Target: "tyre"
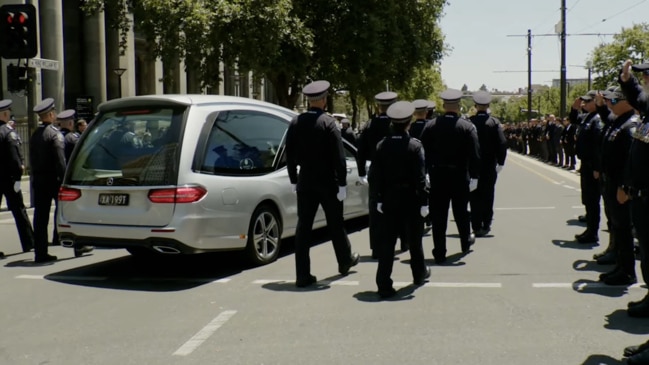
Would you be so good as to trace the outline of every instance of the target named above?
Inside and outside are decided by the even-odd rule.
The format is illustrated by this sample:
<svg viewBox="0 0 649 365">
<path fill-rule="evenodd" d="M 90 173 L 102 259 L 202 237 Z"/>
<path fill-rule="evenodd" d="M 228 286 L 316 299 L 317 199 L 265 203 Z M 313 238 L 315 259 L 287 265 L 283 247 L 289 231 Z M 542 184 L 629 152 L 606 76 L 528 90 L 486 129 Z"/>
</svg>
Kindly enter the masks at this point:
<svg viewBox="0 0 649 365">
<path fill-rule="evenodd" d="M 248 258 L 256 265 L 266 265 L 276 260 L 279 254 L 282 228 L 278 213 L 274 208 L 268 205 L 261 205 L 253 212 L 249 226 L 247 246 L 246 248 Z"/>
<path fill-rule="evenodd" d="M 130 248 L 126 248 L 126 249 L 132 256 L 140 258 L 144 258 L 155 257 L 159 256 L 157 253 L 149 249 L 142 247 L 128 247 Z"/>
</svg>

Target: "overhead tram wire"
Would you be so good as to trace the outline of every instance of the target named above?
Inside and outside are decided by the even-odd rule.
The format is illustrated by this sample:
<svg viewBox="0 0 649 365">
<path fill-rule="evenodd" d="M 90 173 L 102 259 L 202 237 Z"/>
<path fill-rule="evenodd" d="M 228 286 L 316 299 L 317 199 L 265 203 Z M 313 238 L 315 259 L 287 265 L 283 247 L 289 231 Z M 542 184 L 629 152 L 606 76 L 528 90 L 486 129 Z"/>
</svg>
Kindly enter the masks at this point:
<svg viewBox="0 0 649 365">
<path fill-rule="evenodd" d="M 641 0 L 641 1 L 625 9 L 606 18 L 603 18 L 602 20 L 587 26 L 579 31 L 577 32 L 579 33 L 583 31 L 591 28 L 612 19 L 648 1 L 646 0 Z"/>
</svg>

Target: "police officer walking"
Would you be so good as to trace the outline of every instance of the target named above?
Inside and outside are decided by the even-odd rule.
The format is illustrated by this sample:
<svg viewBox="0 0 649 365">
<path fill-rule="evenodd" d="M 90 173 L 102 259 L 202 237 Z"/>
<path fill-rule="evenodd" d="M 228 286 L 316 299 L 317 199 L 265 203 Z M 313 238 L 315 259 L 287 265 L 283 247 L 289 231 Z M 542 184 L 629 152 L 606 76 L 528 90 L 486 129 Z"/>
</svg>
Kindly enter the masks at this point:
<svg viewBox="0 0 649 365">
<path fill-rule="evenodd" d="M 412 103 L 401 101 L 391 105 L 386 112 L 392 122 L 392 134 L 378 144 L 369 177 L 373 198 L 377 203 L 377 211 L 384 215 L 385 227 L 385 234 L 380 241 L 377 248 L 379 257 L 376 279 L 379 297 L 389 298 L 396 294 L 391 277 L 394 259 L 396 241 L 402 232 L 406 232 L 411 259 L 410 263 L 414 285 L 422 285 L 430 275 L 430 270 L 425 266 L 421 235 L 423 220 L 429 212 L 425 175 L 424 152 L 421 143 L 409 135 L 408 130 L 415 108 Z"/>
<path fill-rule="evenodd" d="M 32 136 L 30 140 L 30 163 L 34 196 L 35 262 L 40 263 L 54 261 L 58 257 L 48 254 L 48 232 L 49 218 L 52 201 L 58 206 L 58 191 L 64 175 L 66 166 L 64 151 L 64 138 L 60 131 L 52 124 L 56 119 L 56 114 L 53 98 L 47 98 L 34 107 L 34 112 L 38 114 L 42 123 Z"/>
<path fill-rule="evenodd" d="M 598 235 L 600 223 L 600 200 L 601 196 L 600 185 L 596 178 L 598 169 L 602 122 L 597 110 L 595 99 L 598 91 L 592 90 L 585 95 L 575 100 L 569 115 L 571 123 L 579 126 L 576 138 L 576 153 L 581 162 L 580 173 L 581 199 L 586 211 L 586 230 L 575 237 L 579 243 L 594 243 L 599 241 Z M 579 113 L 582 109 L 585 113 Z"/>
<path fill-rule="evenodd" d="M 341 137 L 334 118 L 325 113 L 328 91 L 331 83 L 321 80 L 306 85 L 302 91 L 311 104 L 308 110 L 293 119 L 287 131 L 286 144 L 287 167 L 290 180 L 297 195 L 298 220 L 295 239 L 296 287 L 306 287 L 317 282 L 316 276 L 311 275 L 309 251 L 311 244 L 311 234 L 315 216 L 321 204 L 324 211 L 338 263 L 338 270 L 341 275 L 347 275 L 351 267 L 356 266 L 360 258 L 357 253 L 353 253 L 344 227 L 343 210 L 343 201 L 346 197 L 346 161 Z M 299 176 L 297 170 L 298 164 L 300 167 Z"/>
<path fill-rule="evenodd" d="M 600 275 L 600 279 L 607 285 L 630 285 L 636 282 L 634 249 L 630 206 L 628 196 L 625 191 L 626 166 L 629 159 L 629 154 L 634 132 L 638 124 L 639 118 L 632 106 L 626 100 L 622 90 L 618 88 L 613 91 L 606 91 L 603 97 L 607 106 L 613 114 L 610 118 L 612 122 L 603 138 L 601 157 L 601 173 L 600 177 L 604 183 L 603 197 L 607 205 L 611 221 L 611 233 L 615 238 L 615 248 L 617 252 L 617 262 L 614 270 Z M 602 94 L 598 94 L 597 103 L 601 105 Z"/>
<path fill-rule="evenodd" d="M 470 201 L 471 209 L 471 219 L 473 231 L 477 237 L 482 237 L 490 233 L 493 216 L 493 208 L 497 175 L 504 167 L 507 151 L 507 144 L 500 121 L 488 113 L 489 106 L 493 97 L 487 92 L 479 91 L 473 94 L 473 100 L 478 113 L 469 119 L 476 126 L 480 148 L 480 167 L 478 187 L 471 195 Z"/>
<path fill-rule="evenodd" d="M 647 224 L 649 220 L 649 168 L 649 118 L 649 97 L 637 80 L 630 72 L 631 61 L 626 61 L 620 79 L 621 88 L 630 105 L 636 109 L 642 111 L 646 116 L 633 135 L 627 168 L 626 192 L 631 200 L 631 215 L 633 224 L 639 244 L 641 260 L 641 270 L 645 283 L 649 283 L 649 228 Z M 649 293 L 642 300 L 629 303 L 628 315 L 634 317 L 649 317 Z M 642 71 L 645 85 L 649 85 L 649 63 L 633 66 L 634 71 Z M 645 356 L 649 363 L 649 352 Z"/>
<path fill-rule="evenodd" d="M 57 121 L 60 126 L 60 130 L 64 137 L 64 152 L 66 163 L 66 167 L 69 162 L 74 148 L 80 137 L 80 134 L 75 131 L 73 131 L 74 125 L 75 110 L 71 109 L 63 111 L 57 115 Z M 90 246 L 80 246 L 76 245 L 74 248 L 75 257 L 79 257 L 86 253 L 92 252 L 94 248 Z M 54 237 L 58 238 L 58 231 L 55 223 L 54 233 Z M 55 221 L 57 216 L 58 207 L 55 210 Z"/>
<path fill-rule="evenodd" d="M 415 121 L 410 125 L 409 134 L 412 138 L 421 139 L 421 134 L 428 121 L 426 117 L 428 113 L 428 108 L 430 101 L 419 99 L 412 102 L 415 109 L 414 115 Z"/>
<path fill-rule="evenodd" d="M 460 117 L 460 101 L 463 94 L 460 90 L 448 89 L 440 95 L 444 102 L 443 107 L 445 113 L 427 124 L 422 133 L 421 139 L 425 152 L 425 161 L 431 184 L 430 193 L 431 212 L 433 224 L 433 236 L 434 246 L 433 253 L 436 263 L 444 263 L 446 259 L 446 234 L 449 204 L 452 203 L 453 213 L 460 237 L 462 252 L 467 254 L 476 237 L 470 232 L 470 218 L 468 210 L 469 194 L 477 188 L 480 167 L 479 144 L 476 128 L 472 123 Z"/>
<path fill-rule="evenodd" d="M 6 99 L 0 102 L 0 199 L 3 195 L 6 198 L 8 209 L 12 212 L 18 232 L 23 252 L 29 252 L 34 246 L 34 233 L 28 216 L 25 208 L 21 188 L 21 179 L 24 169 L 24 160 L 21 149 L 21 142 L 19 136 L 8 123 L 11 113 L 12 100 Z M 4 253 L 0 252 L 0 256 L 4 256 Z"/>
<path fill-rule="evenodd" d="M 367 124 L 363 130 L 358 141 L 358 151 L 357 160 L 359 179 L 360 183 L 364 185 L 368 185 L 366 166 L 367 161 L 373 160 L 378 142 L 390 134 L 390 119 L 386 113 L 389 106 L 397 101 L 398 94 L 391 92 L 382 92 L 375 95 L 375 100 L 379 108 L 379 114 L 373 117 Z M 376 206 L 377 202 L 372 199 L 372 186 L 370 186 L 369 213 L 369 235 L 370 247 L 372 251 L 372 258 L 377 260 L 378 256 L 375 250 L 382 234 L 382 228 L 383 224 L 381 214 L 377 211 Z M 402 241 L 402 250 L 406 248 Z"/>
</svg>

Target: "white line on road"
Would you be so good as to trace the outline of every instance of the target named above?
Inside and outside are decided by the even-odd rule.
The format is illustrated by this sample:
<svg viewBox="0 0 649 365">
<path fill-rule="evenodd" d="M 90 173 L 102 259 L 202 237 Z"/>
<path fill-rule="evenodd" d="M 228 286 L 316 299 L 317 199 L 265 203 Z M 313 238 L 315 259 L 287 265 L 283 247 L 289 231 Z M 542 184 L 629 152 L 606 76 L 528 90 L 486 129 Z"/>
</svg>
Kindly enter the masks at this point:
<svg viewBox="0 0 649 365">
<path fill-rule="evenodd" d="M 26 279 L 39 280 L 44 278 L 44 275 L 19 275 L 14 278 L 19 279 Z"/>
<path fill-rule="evenodd" d="M 425 283 L 425 287 L 446 288 L 502 288 L 502 283 L 442 283 L 430 282 L 426 284 Z"/>
<path fill-rule="evenodd" d="M 557 208 L 555 207 L 504 207 L 500 208 L 494 208 L 495 211 L 511 211 L 530 210 L 553 210 Z"/>
<path fill-rule="evenodd" d="M 221 313 L 185 343 L 177 350 L 172 354 L 178 356 L 186 356 L 190 354 L 195 350 L 210 337 L 224 324 L 233 316 L 238 312 L 234 310 L 229 310 Z"/>
</svg>

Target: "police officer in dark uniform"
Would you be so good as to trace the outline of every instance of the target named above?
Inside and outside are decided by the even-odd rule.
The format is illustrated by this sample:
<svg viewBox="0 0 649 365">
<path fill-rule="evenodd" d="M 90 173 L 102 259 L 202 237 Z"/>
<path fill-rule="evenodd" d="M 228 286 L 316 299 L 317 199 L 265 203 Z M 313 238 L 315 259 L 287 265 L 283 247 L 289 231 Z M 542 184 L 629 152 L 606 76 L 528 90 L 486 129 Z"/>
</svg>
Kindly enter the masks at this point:
<svg viewBox="0 0 649 365">
<path fill-rule="evenodd" d="M 34 246 L 34 233 L 28 216 L 26 211 L 20 186 L 21 182 L 21 178 L 24 170 L 24 159 L 22 155 L 20 138 L 11 126 L 7 122 L 10 120 L 12 100 L 7 99 L 0 101 L 0 193 L 0 197 L 4 196 L 6 198 L 8 209 L 12 212 L 18 232 L 23 252 L 29 252 Z M 0 256 L 4 256 L 4 253 L 0 252 Z"/>
<path fill-rule="evenodd" d="M 60 126 L 60 130 L 64 137 L 64 153 L 66 161 L 66 165 L 70 163 L 70 158 L 76 144 L 80 138 L 80 134 L 73 130 L 74 128 L 74 124 L 75 110 L 71 109 L 63 111 L 57 115 L 57 120 Z M 94 250 L 91 246 L 80 245 L 75 245 L 74 249 L 75 257 L 79 257 Z M 58 237 L 58 232 L 55 224 L 54 237 Z"/>
<path fill-rule="evenodd" d="M 478 187 L 471 195 L 470 203 L 471 207 L 471 219 L 473 231 L 477 237 L 482 237 L 490 233 L 493 216 L 493 208 L 497 175 L 504 167 L 507 151 L 507 144 L 500 121 L 488 113 L 489 106 L 493 97 L 487 92 L 479 91 L 472 95 L 477 113 L 469 119 L 475 126 L 477 130 L 480 148 L 480 167 Z"/>
<path fill-rule="evenodd" d="M 64 175 L 66 166 L 64 151 L 64 138 L 60 131 L 52 124 L 56 119 L 56 113 L 53 98 L 46 98 L 32 110 L 38 114 L 42 123 L 32 136 L 30 140 L 30 163 L 34 196 L 34 222 L 35 244 L 35 262 L 40 263 L 54 261 L 58 257 L 48 254 L 48 232 L 49 218 L 52 201 L 57 205 L 58 201 L 58 191 Z"/>
<path fill-rule="evenodd" d="M 476 237 L 471 233 L 468 206 L 470 193 L 477 188 L 480 168 L 479 142 L 475 126 L 470 122 L 459 117 L 460 103 L 463 94 L 460 90 L 448 89 L 441 94 L 444 104 L 445 113 L 427 124 L 422 133 L 421 140 L 425 151 L 427 172 L 430 178 L 430 196 L 431 212 L 433 223 L 433 238 L 434 244 L 433 255 L 437 263 L 442 263 L 446 261 L 446 233 L 448 218 L 449 203 L 452 203 L 453 213 L 460 237 L 462 252 L 467 254 Z"/>
<path fill-rule="evenodd" d="M 384 138 L 390 134 L 390 119 L 386 113 L 389 106 L 397 101 L 398 95 L 393 92 L 382 92 L 374 96 L 379 108 L 379 114 L 373 117 L 366 125 L 362 132 L 358 141 L 358 153 L 357 162 L 358 166 L 359 182 L 364 185 L 368 184 L 366 168 L 367 161 L 372 161 L 375 153 L 377 144 Z M 369 233 L 370 247 L 372 251 L 372 258 L 376 259 L 378 256 L 375 251 L 376 243 L 379 241 L 382 234 L 381 228 L 383 225 L 381 214 L 376 210 L 376 201 L 369 198 Z M 370 198 L 373 194 L 371 192 L 372 188 L 370 185 Z"/>
<path fill-rule="evenodd" d="M 396 240 L 404 230 L 408 239 L 411 258 L 410 263 L 414 285 L 422 285 L 430 275 L 430 271 L 425 265 L 421 234 L 423 219 L 429 212 L 425 175 L 424 152 L 420 141 L 410 136 L 408 130 L 416 107 L 410 102 L 400 101 L 391 105 L 386 112 L 392 122 L 392 133 L 378 144 L 370 172 L 369 179 L 372 190 L 373 198 L 377 203 L 377 211 L 385 216 L 385 233 L 378 245 L 379 260 L 376 277 L 379 297 L 389 298 L 396 294 L 391 277 L 394 259 Z"/>
<path fill-rule="evenodd" d="M 345 118 L 344 117 L 341 121 L 341 137 L 353 145 L 356 146 L 356 137 L 350 123 L 349 119 Z"/>
<path fill-rule="evenodd" d="M 57 115 L 57 120 L 59 124 L 61 133 L 63 134 L 65 146 L 64 150 L 64 154 L 67 162 L 70 158 L 70 157 L 75 146 L 80 136 L 76 131 L 73 131 L 74 127 L 74 122 L 75 110 L 71 109 L 63 111 Z"/>
<path fill-rule="evenodd" d="M 576 153 L 581 162 L 580 169 L 581 200 L 585 207 L 587 228 L 584 232 L 575 236 L 579 243 L 595 243 L 599 240 L 598 236 L 600 221 L 600 200 L 601 196 L 600 185 L 596 178 L 598 167 L 598 157 L 601 135 L 602 122 L 597 110 L 595 99 L 597 94 L 597 90 L 591 90 L 585 95 L 575 100 L 568 117 L 573 125 L 579 125 L 576 140 Z M 585 113 L 580 113 L 581 109 Z"/>
<path fill-rule="evenodd" d="M 626 61 L 620 79 L 621 88 L 630 105 L 644 114 L 644 120 L 637 128 L 632 140 L 626 175 L 626 191 L 631 201 L 631 216 L 638 240 L 640 252 L 642 277 L 647 285 L 649 281 L 649 160 L 649 103 L 649 96 L 634 76 L 630 73 L 631 61 Z M 649 292 L 642 300 L 629 303 L 628 314 L 633 317 L 649 317 Z M 633 66 L 633 70 L 642 72 L 645 85 L 649 85 L 649 63 Z M 649 362 L 649 353 L 647 353 L 647 362 Z"/>
<path fill-rule="evenodd" d="M 415 121 L 410 125 L 409 134 L 412 138 L 420 139 L 423 130 L 428 121 L 426 117 L 427 117 L 428 111 L 429 101 L 421 99 L 419 99 L 412 102 L 415 109 L 414 115 Z"/>
<path fill-rule="evenodd" d="M 600 279 L 607 285 L 630 285 L 636 282 L 634 250 L 631 216 L 631 212 L 628 195 L 625 191 L 625 180 L 626 166 L 629 159 L 630 149 L 639 118 L 632 106 L 626 100 L 622 90 L 618 88 L 613 91 L 609 91 L 597 96 L 598 104 L 602 103 L 602 97 L 612 114 L 611 119 L 612 123 L 603 138 L 601 154 L 601 172 L 600 177 L 604 184 L 604 191 L 603 196 L 609 211 L 611 222 L 611 232 L 615 238 L 615 248 L 617 252 L 617 262 L 614 270 L 600 275 Z"/>
<path fill-rule="evenodd" d="M 343 210 L 343 201 L 346 197 L 347 173 L 345 155 L 341 137 L 334 118 L 325 113 L 328 91 L 331 83 L 321 80 L 306 85 L 302 91 L 309 101 L 310 105 L 309 109 L 292 120 L 287 132 L 286 145 L 287 168 L 290 180 L 297 195 L 298 220 L 295 238 L 296 287 L 305 287 L 317 282 L 317 278 L 311 274 L 309 251 L 311 244 L 311 233 L 315 216 L 320 205 L 322 205 L 330 232 L 341 275 L 347 275 L 351 267 L 359 263 L 359 254 L 351 252 L 351 247 L 344 227 Z M 299 176 L 296 169 L 299 164 Z"/>
<path fill-rule="evenodd" d="M 428 105 L 426 119 L 428 120 L 432 120 L 435 116 L 436 118 L 436 103 L 433 101 L 428 100 L 429 104 Z"/>
</svg>

